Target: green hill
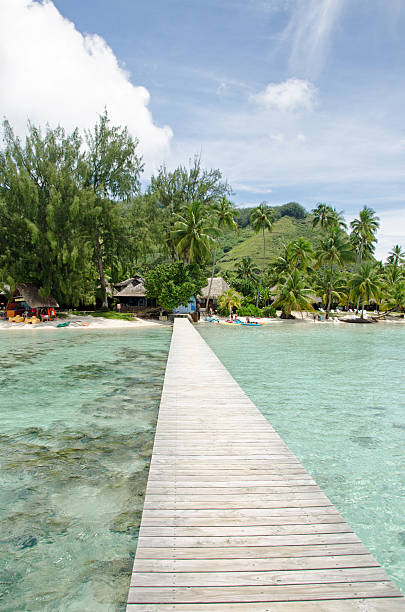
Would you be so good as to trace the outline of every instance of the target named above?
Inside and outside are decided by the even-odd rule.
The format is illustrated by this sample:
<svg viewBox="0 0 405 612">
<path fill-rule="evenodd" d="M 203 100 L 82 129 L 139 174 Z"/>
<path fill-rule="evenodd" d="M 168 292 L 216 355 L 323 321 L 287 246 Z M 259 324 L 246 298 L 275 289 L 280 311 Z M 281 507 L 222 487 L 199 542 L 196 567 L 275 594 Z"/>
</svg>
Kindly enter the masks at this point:
<svg viewBox="0 0 405 612">
<path fill-rule="evenodd" d="M 301 237 L 303 237 L 310 240 L 315 249 L 320 240 L 320 229 L 312 229 L 312 217 L 309 216 L 304 219 L 298 219 L 287 216 L 283 216 L 274 223 L 272 232 L 266 232 L 266 264 L 273 262 L 281 252 L 283 244 L 287 244 L 291 241 Z M 218 265 L 219 271 L 233 270 L 237 262 L 244 257 L 251 257 L 256 264 L 260 267 L 263 255 L 263 243 L 262 234 L 255 234 L 251 228 L 247 227 L 232 235 L 227 235 L 222 246 L 222 250 L 225 251 L 218 261 Z"/>
</svg>

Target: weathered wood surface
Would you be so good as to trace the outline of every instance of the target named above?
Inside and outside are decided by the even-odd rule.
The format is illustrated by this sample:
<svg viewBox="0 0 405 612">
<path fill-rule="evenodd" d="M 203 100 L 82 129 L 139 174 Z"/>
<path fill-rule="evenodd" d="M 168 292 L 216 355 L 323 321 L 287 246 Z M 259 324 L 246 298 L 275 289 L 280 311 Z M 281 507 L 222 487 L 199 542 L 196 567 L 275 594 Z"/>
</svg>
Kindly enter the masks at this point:
<svg viewBox="0 0 405 612">
<path fill-rule="evenodd" d="M 127 610 L 143 612 L 170 611 L 335 612 L 384 612 L 405 611 L 405 600 L 386 574 L 279 436 L 238 385 L 187 319 L 176 319 L 166 372 L 137 549 L 129 593 Z"/>
</svg>

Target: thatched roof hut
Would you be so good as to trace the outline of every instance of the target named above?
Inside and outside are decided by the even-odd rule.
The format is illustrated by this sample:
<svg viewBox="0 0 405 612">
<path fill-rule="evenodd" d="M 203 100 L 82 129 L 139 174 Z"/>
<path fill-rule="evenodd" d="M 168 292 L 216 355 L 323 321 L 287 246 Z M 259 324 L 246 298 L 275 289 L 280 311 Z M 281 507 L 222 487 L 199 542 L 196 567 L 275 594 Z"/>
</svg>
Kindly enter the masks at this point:
<svg viewBox="0 0 405 612">
<path fill-rule="evenodd" d="M 128 279 L 116 284 L 115 285 L 114 297 L 120 298 L 123 297 L 146 297 L 146 291 L 144 285 L 144 279 L 139 276 L 135 276 L 135 277 Z"/>
<path fill-rule="evenodd" d="M 212 279 L 212 283 L 210 295 L 210 299 L 214 299 L 217 300 L 219 296 L 230 289 L 230 285 L 221 277 L 215 277 Z M 202 289 L 199 297 L 203 299 L 203 300 L 207 299 L 208 295 L 211 278 L 207 278 L 208 283 L 207 286 Z"/>
<path fill-rule="evenodd" d="M 42 297 L 39 293 L 39 289 L 34 283 L 18 283 L 16 286 L 11 298 L 11 301 L 24 301 L 31 308 L 56 308 L 60 306 L 55 299 L 51 296 Z"/>
</svg>

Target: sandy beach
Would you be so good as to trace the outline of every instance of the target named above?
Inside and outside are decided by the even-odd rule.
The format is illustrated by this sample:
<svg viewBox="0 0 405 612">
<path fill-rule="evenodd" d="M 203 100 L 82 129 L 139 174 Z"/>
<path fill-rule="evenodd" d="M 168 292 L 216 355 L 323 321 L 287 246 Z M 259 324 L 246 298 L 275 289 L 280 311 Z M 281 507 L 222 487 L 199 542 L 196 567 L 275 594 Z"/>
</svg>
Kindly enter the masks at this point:
<svg viewBox="0 0 405 612">
<path fill-rule="evenodd" d="M 126 321 L 115 319 L 109 319 L 102 317 L 94 317 L 90 315 L 79 316 L 70 314 L 65 318 L 60 318 L 53 321 L 39 323 L 34 325 L 22 323 L 11 323 L 6 320 L 0 320 L 0 331 L 59 329 L 72 330 L 83 329 L 96 330 L 102 330 L 138 328 L 165 326 L 171 326 L 172 322 L 164 322 L 147 319 L 136 318 L 132 321 Z M 351 316 L 347 314 L 327 320 L 323 316 L 322 321 L 314 320 L 312 313 L 304 314 L 303 318 L 299 312 L 293 312 L 295 319 L 268 318 L 258 318 L 250 317 L 251 322 L 257 322 L 263 325 L 305 323 L 333 325 L 340 324 L 344 318 Z M 405 319 L 395 318 L 380 319 L 379 323 L 405 323 Z M 207 325 L 215 325 L 215 323 L 206 322 L 202 316 L 198 324 Z M 218 317 L 219 324 L 223 324 L 229 319 L 226 317 Z M 67 322 L 71 325 L 61 328 L 56 326 Z M 239 317 L 242 321 L 246 321 L 246 317 Z"/>
<path fill-rule="evenodd" d="M 128 328 L 153 327 L 161 326 L 165 324 L 158 321 L 141 319 L 137 318 L 132 321 L 125 321 L 114 319 L 109 319 L 101 317 L 94 317 L 90 315 L 83 316 L 73 315 L 69 315 L 68 317 L 40 323 L 34 325 L 30 324 L 10 322 L 6 320 L 0 321 L 0 331 L 56 329 L 64 329 L 68 331 L 80 329 L 89 329 L 106 330 Z M 58 324 L 70 322 L 70 325 L 62 328 L 57 328 Z"/>
<path fill-rule="evenodd" d="M 346 319 L 352 319 L 357 316 L 352 313 L 340 313 L 339 316 L 331 316 L 326 321 L 324 312 L 316 312 L 316 315 L 321 315 L 323 320 L 314 319 L 313 313 L 303 313 L 303 317 L 297 310 L 292 312 L 294 319 L 283 319 L 279 317 L 281 313 L 279 310 L 277 318 L 249 317 L 251 323 L 257 322 L 263 325 L 286 324 L 294 324 L 298 323 L 315 324 L 337 325 L 341 323 Z M 403 324 L 405 323 L 405 319 L 388 315 L 386 319 L 380 318 L 377 323 L 396 323 Z M 219 324 L 224 324 L 229 321 L 229 317 L 223 317 L 215 315 L 219 320 Z M 205 317 L 203 315 L 198 323 L 208 325 L 216 325 L 213 322 L 205 321 Z M 246 322 L 247 317 L 243 316 L 239 317 L 242 322 Z M 370 319 L 372 315 L 368 314 L 365 318 Z"/>
</svg>

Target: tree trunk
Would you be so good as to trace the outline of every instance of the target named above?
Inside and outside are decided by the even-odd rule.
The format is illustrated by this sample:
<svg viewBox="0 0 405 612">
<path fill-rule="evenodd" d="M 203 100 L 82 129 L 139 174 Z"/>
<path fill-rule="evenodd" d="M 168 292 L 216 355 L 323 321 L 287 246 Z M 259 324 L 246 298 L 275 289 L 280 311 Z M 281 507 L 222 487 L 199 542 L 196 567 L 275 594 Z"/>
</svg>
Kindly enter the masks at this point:
<svg viewBox="0 0 405 612">
<path fill-rule="evenodd" d="M 256 307 L 258 307 L 259 298 L 261 290 L 262 279 L 264 271 L 265 253 L 265 232 L 263 227 L 263 234 L 264 250 L 262 264 L 262 268 L 259 282 L 259 286 L 257 296 L 256 303 Z"/>
<path fill-rule="evenodd" d="M 362 303 L 362 306 L 361 319 L 364 319 L 364 300 Z"/>
<path fill-rule="evenodd" d="M 205 313 L 207 313 L 209 306 L 209 301 L 211 294 L 212 284 L 215 271 L 216 255 L 216 247 L 213 252 L 213 258 L 212 273 L 209 285 L 208 293 L 206 302 Z"/>
<path fill-rule="evenodd" d="M 359 264 L 361 267 L 362 263 L 363 249 L 363 245 L 361 245 L 359 253 Z M 359 310 L 360 300 L 360 295 L 357 300 L 356 310 L 356 314 L 358 314 Z"/>
<path fill-rule="evenodd" d="M 102 302 L 102 308 L 108 308 L 108 301 L 107 297 L 106 284 L 104 270 L 101 253 L 101 246 L 98 232 L 96 229 L 96 260 L 99 273 L 100 282 L 101 286 Z"/>
<path fill-rule="evenodd" d="M 333 264 L 331 264 L 330 269 L 329 289 L 328 290 L 328 302 L 326 310 L 326 317 L 324 318 L 328 319 L 329 318 L 329 314 L 331 303 L 332 286 L 333 274 Z"/>
</svg>

